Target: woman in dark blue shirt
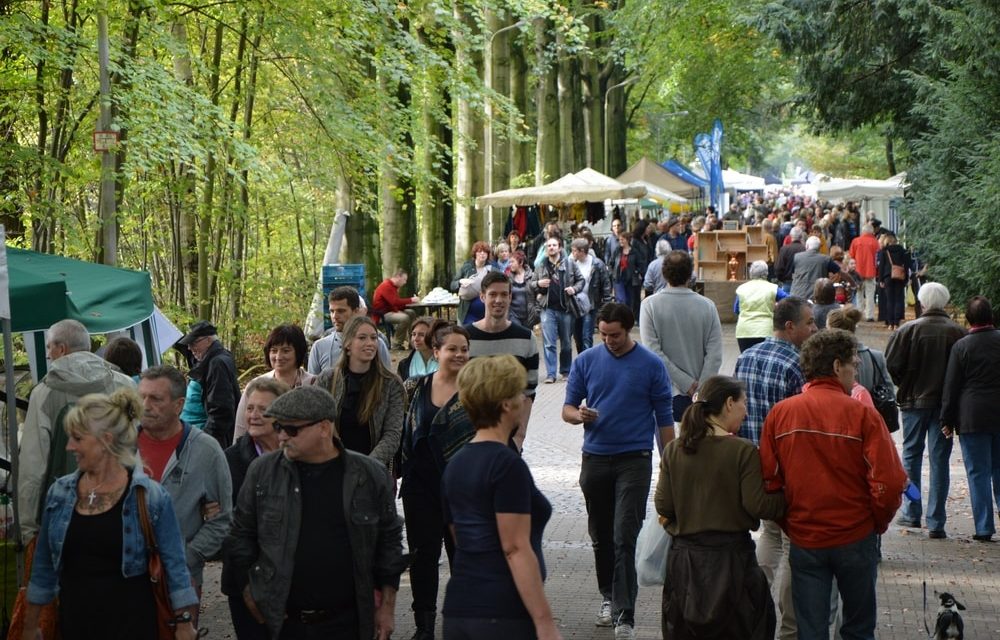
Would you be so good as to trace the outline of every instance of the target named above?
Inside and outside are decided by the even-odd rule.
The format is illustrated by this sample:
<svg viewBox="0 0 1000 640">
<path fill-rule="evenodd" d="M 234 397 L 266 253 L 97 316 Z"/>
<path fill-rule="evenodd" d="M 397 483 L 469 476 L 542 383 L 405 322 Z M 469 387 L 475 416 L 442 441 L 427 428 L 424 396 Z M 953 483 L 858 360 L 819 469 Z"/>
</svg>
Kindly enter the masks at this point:
<svg viewBox="0 0 1000 640">
<path fill-rule="evenodd" d="M 508 444 L 518 425 L 527 373 L 512 355 L 500 355 L 473 359 L 458 375 L 459 398 L 476 430 L 475 437 L 458 452 L 443 473 L 444 518 L 455 540 L 455 556 L 443 606 L 445 640 L 500 640 L 523 639 L 556 640 L 561 638 L 543 589 L 545 566 L 541 551 L 542 532 L 551 514 L 551 505 L 537 489 L 526 464 Z"/>
</svg>

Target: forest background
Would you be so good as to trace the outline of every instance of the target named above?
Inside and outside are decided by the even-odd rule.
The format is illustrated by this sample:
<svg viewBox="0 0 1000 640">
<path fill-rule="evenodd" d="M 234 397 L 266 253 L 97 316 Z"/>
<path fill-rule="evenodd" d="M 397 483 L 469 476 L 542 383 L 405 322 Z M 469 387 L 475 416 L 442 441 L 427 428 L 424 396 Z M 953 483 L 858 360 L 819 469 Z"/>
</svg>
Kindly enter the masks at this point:
<svg viewBox="0 0 1000 640">
<path fill-rule="evenodd" d="M 831 175 L 885 178 L 905 169 L 913 186 L 903 212 L 908 244 L 930 263 L 932 276 L 948 284 L 958 302 L 975 293 L 1000 295 L 1000 229 L 995 221 L 1000 188 L 1000 6 L 987 0 L 506 0 L 282 0 L 0 0 L 0 218 L 13 245 L 150 271 L 157 302 L 175 322 L 212 318 L 237 352 L 255 353 L 270 326 L 304 320 L 316 288 L 326 242 L 336 211 L 351 212 L 341 262 L 366 265 L 370 289 L 398 265 L 409 269 L 420 291 L 448 283 L 476 239 L 487 239 L 487 212 L 473 208 L 490 172 L 493 189 L 542 183 L 588 166 L 615 177 L 638 158 L 693 160 L 692 138 L 719 117 L 726 126 L 723 166 L 760 175 L 801 166 Z M 117 218 L 100 218 L 101 156 L 91 149 L 102 107 L 121 138 L 105 176 L 113 181 Z M 106 30 L 112 99 L 102 102 L 97 45 Z"/>
</svg>

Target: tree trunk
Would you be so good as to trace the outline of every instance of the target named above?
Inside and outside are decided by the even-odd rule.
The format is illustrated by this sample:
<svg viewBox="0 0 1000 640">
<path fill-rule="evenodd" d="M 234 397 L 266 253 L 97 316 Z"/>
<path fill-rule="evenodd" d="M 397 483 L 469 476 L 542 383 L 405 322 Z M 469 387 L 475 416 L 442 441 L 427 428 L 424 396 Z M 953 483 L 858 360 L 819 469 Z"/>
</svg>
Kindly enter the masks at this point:
<svg viewBox="0 0 1000 640">
<path fill-rule="evenodd" d="M 507 142 L 510 160 L 509 175 L 511 180 L 522 178 L 533 169 L 531 142 L 527 139 L 529 132 L 534 131 L 531 121 L 527 86 L 528 68 L 523 46 L 513 38 L 509 38 L 511 45 L 508 49 L 510 56 L 510 97 L 513 105 L 523 117 L 523 122 L 519 125 L 515 119 L 516 114 L 512 114 L 508 123 Z M 517 36 L 517 40 L 523 40 L 525 36 Z"/>
<path fill-rule="evenodd" d="M 553 30 L 552 22 L 541 17 L 534 20 L 535 32 L 536 62 L 536 77 L 539 78 L 536 92 L 537 124 L 535 174 L 535 185 L 541 185 L 559 177 L 560 163 L 560 149 L 558 137 L 559 117 L 557 71 L 553 58 L 551 34 Z"/>
<path fill-rule="evenodd" d="M 472 243 L 472 218 L 474 214 L 473 203 L 475 183 L 476 147 L 477 134 L 472 107 L 469 101 L 455 97 L 455 130 L 457 137 L 455 144 L 455 168 L 454 259 L 459 265 L 468 257 Z M 469 18 L 462 0 L 453 0 L 453 14 L 457 25 L 451 37 L 455 47 L 454 62 L 455 74 L 460 84 L 467 81 L 475 72 L 470 39 L 463 31 L 469 27 Z M 459 88 L 455 95 L 461 95 L 463 89 Z"/>
<path fill-rule="evenodd" d="M 576 154 L 573 124 L 573 118 L 575 98 L 573 87 L 572 56 L 566 51 L 563 33 L 558 32 L 556 38 L 556 44 L 558 59 L 557 74 L 559 156 L 559 177 L 576 171 Z"/>
<path fill-rule="evenodd" d="M 197 313 L 198 271 L 198 226 L 193 161 L 189 158 L 181 158 L 173 167 L 172 181 L 177 184 L 176 189 L 170 191 L 176 195 L 178 246 L 180 253 L 177 263 L 178 275 L 176 282 L 178 289 L 178 302 L 192 313 Z M 194 79 L 185 17 L 177 16 L 171 26 L 172 35 L 176 42 L 176 48 L 173 60 L 174 77 L 181 83 L 189 87 L 193 85 Z"/>
<path fill-rule="evenodd" d="M 400 188 L 397 171 L 394 165 L 397 160 L 395 153 L 397 138 L 393 123 L 387 119 L 385 123 L 387 129 L 382 133 L 391 144 L 381 153 L 378 173 L 379 187 L 379 204 L 382 218 L 381 249 L 382 260 L 381 271 L 378 275 L 382 279 L 390 277 L 396 269 L 404 265 L 404 248 L 410 241 L 407 225 L 402 213 Z M 398 95 L 399 87 L 387 79 L 384 74 L 380 73 L 377 80 L 381 95 L 388 97 Z"/>
<path fill-rule="evenodd" d="M 203 189 L 203 198 L 197 242 L 198 274 L 198 318 L 209 320 L 212 316 L 213 304 L 210 287 L 209 249 L 214 248 L 218 252 L 219 247 L 209 247 L 212 237 L 212 225 L 214 214 L 214 196 L 216 165 L 217 163 L 215 153 L 210 151 L 207 157 L 205 172 L 205 183 Z M 220 22 L 216 24 L 211 64 L 209 70 L 209 88 L 212 105 L 219 106 L 219 83 L 224 25 Z"/>
<path fill-rule="evenodd" d="M 894 143 L 892 133 L 891 131 L 887 131 L 885 135 L 885 151 L 888 171 L 890 177 L 897 175 L 897 171 L 894 154 Z"/>
</svg>

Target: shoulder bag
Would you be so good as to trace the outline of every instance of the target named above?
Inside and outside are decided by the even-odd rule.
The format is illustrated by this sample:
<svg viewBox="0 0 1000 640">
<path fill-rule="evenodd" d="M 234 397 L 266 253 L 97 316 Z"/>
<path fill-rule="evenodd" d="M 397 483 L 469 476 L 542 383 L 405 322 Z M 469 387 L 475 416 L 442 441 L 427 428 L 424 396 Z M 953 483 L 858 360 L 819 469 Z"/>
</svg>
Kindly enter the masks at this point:
<svg viewBox="0 0 1000 640">
<path fill-rule="evenodd" d="M 884 251 L 891 268 L 890 271 L 890 279 L 900 281 L 906 281 L 906 269 L 904 265 L 896 265 L 892 260 L 891 253 L 887 247 Z"/>
<path fill-rule="evenodd" d="M 865 350 L 867 356 L 871 362 L 873 371 L 877 377 L 869 390 L 876 410 L 882 417 L 890 433 L 898 431 L 900 427 L 898 407 L 892 387 L 884 375 L 882 369 L 878 367 L 870 350 Z"/>
<path fill-rule="evenodd" d="M 157 621 L 157 634 L 158 640 L 173 640 L 175 636 L 172 622 L 175 616 L 170 600 L 168 587 L 154 532 L 147 508 L 146 491 L 144 487 L 136 486 L 137 510 L 140 523 L 147 546 L 148 558 L 148 571 L 156 605 Z"/>
</svg>

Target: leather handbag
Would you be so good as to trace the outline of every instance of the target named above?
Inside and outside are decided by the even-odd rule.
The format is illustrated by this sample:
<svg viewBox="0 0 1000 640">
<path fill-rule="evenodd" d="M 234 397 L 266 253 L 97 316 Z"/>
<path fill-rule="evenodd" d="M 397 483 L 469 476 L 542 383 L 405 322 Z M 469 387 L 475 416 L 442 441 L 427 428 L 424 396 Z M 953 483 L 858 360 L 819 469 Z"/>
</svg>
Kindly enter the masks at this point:
<svg viewBox="0 0 1000 640">
<path fill-rule="evenodd" d="M 906 268 L 902 265 L 896 265 L 892 260 L 891 254 L 886 248 L 885 253 L 890 265 L 890 279 L 900 281 L 906 281 Z"/>
<path fill-rule="evenodd" d="M 869 391 L 875 408 L 882 417 L 890 433 L 896 432 L 900 429 L 898 406 L 893 389 L 881 370 L 875 362 L 870 350 L 865 351 L 871 363 L 873 370 L 878 377 Z"/>
<path fill-rule="evenodd" d="M 137 486 L 137 509 L 140 523 L 147 546 L 148 558 L 148 571 L 156 605 L 157 621 L 157 636 L 159 640 L 173 640 L 175 633 L 172 625 L 175 615 L 170 600 L 168 587 L 154 532 L 147 508 L 146 491 L 144 487 Z"/>
</svg>

